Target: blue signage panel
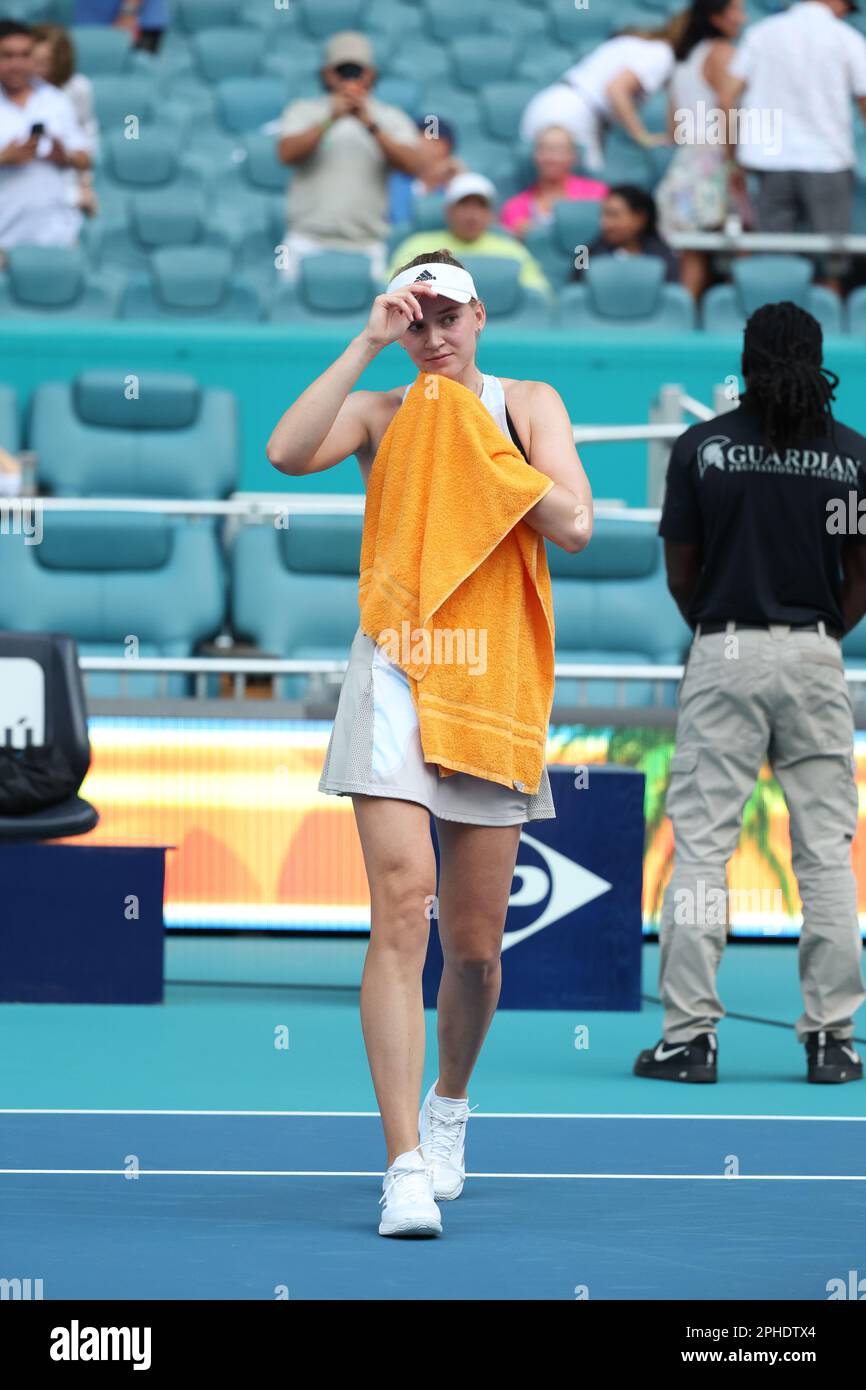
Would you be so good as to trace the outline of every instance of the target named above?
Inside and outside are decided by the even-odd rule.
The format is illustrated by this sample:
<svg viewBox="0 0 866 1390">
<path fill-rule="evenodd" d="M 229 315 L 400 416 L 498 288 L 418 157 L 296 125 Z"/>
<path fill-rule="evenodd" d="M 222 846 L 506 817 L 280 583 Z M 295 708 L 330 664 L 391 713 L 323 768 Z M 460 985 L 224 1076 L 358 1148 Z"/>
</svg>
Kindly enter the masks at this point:
<svg viewBox="0 0 866 1390">
<path fill-rule="evenodd" d="M 0 921 L 0 1002 L 119 1003 L 160 1003 L 163 996 L 163 945 L 164 847 L 81 846 L 50 843 L 0 844 L 0 877 L 4 886 Z"/>
<path fill-rule="evenodd" d="M 640 1010 L 644 825 L 644 774 L 618 765 L 558 766 L 548 768 L 557 818 L 528 822 L 522 832 L 503 938 L 503 980 L 500 1008 L 524 1009 Z M 437 920 L 433 916 L 423 980 L 424 1007 L 434 1008 L 443 963 Z M 432 819 L 438 882 L 439 848 Z"/>
</svg>

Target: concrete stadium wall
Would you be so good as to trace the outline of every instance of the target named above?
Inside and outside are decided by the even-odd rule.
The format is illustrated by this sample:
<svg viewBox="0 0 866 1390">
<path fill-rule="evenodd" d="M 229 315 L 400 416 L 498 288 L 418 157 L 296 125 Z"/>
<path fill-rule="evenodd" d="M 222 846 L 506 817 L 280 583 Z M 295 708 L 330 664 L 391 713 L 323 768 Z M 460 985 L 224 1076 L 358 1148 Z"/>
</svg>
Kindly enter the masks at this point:
<svg viewBox="0 0 866 1390">
<path fill-rule="evenodd" d="M 354 459 L 305 480 L 285 478 L 269 465 L 263 449 L 277 416 L 343 351 L 352 335 L 322 327 L 289 330 L 282 326 L 210 326 L 113 322 L 33 324 L 6 320 L 0 340 L 0 379 L 18 388 L 23 409 L 32 390 L 44 380 L 66 380 L 88 367 L 112 367 L 130 374 L 148 369 L 190 371 L 204 384 L 232 388 L 239 398 L 242 442 L 240 489 L 316 493 L 361 492 L 360 474 Z M 703 335 L 669 338 L 534 333 L 531 338 L 498 330 L 482 335 L 478 366 L 488 374 L 547 380 L 559 390 L 575 424 L 645 424 L 652 401 L 662 383 L 680 383 L 689 393 L 712 404 L 712 386 L 739 371 L 740 338 Z M 585 445 L 581 452 L 597 497 L 620 498 L 633 507 L 646 504 L 646 445 Z M 827 341 L 827 364 L 842 377 L 836 414 L 853 428 L 866 432 L 866 340 L 838 337 Z M 384 389 L 412 382 L 416 373 L 403 349 L 392 344 L 366 369 L 357 388 Z"/>
</svg>

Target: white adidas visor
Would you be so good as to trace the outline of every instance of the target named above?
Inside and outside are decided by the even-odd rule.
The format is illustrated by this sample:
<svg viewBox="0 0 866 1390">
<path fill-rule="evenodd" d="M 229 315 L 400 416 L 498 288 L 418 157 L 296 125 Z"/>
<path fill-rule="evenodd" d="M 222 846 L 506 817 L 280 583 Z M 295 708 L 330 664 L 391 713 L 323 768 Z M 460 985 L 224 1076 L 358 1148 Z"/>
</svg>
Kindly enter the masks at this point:
<svg viewBox="0 0 866 1390">
<path fill-rule="evenodd" d="M 479 297 L 471 275 L 464 269 L 441 263 L 428 263 L 414 266 L 397 274 L 388 284 L 388 292 L 419 282 L 430 284 L 440 295 L 460 303 L 468 303 L 471 299 Z"/>
</svg>

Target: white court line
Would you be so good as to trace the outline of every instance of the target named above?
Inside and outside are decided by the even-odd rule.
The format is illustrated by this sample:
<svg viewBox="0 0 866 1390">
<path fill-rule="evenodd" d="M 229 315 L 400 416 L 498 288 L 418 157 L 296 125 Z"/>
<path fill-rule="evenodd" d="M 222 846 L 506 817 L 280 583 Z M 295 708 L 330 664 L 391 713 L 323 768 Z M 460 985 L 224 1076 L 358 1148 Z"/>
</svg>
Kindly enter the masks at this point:
<svg viewBox="0 0 866 1390">
<path fill-rule="evenodd" d="M 725 1183 L 750 1181 L 816 1181 L 866 1182 L 866 1174 L 862 1175 L 688 1174 L 618 1173 L 481 1173 L 467 1173 L 467 1179 L 594 1180 L 720 1181 Z M 0 1175 L 106 1175 L 123 1176 L 133 1181 L 142 1176 L 185 1176 L 208 1177 L 214 1176 L 297 1177 L 345 1177 L 382 1178 L 382 1171 L 258 1170 L 156 1170 L 138 1169 L 135 1178 L 131 1178 L 127 1169 L 0 1169 Z"/>
<path fill-rule="evenodd" d="M 735 1120 L 839 1122 L 866 1123 L 866 1116 L 718 1114 L 574 1112 L 473 1112 L 473 1119 L 525 1119 L 682 1120 Z M 288 1117 L 380 1118 L 379 1112 L 365 1111 L 266 1110 L 127 1109 L 86 1109 L 48 1108 L 30 1109 L 0 1108 L 0 1115 L 138 1115 Z"/>
</svg>

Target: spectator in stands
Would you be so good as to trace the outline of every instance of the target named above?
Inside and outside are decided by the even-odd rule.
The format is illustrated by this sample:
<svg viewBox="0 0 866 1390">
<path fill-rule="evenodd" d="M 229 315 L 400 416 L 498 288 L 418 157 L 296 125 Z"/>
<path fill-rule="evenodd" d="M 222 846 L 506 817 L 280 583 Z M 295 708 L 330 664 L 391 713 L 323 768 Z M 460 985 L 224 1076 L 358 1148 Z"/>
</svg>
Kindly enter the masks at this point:
<svg viewBox="0 0 866 1390">
<path fill-rule="evenodd" d="M 851 99 L 855 98 L 866 117 L 866 39 L 842 19 L 858 6 L 846 0 L 799 0 L 788 10 L 749 27 L 733 61 L 727 103 L 730 110 L 743 99 L 748 106 L 738 132 L 739 163 L 760 178 L 757 208 L 758 229 L 763 232 L 850 233 L 852 224 L 855 156 Z M 845 267 L 839 263 L 825 267 L 836 288 Z"/>
<path fill-rule="evenodd" d="M 81 211 L 69 202 L 65 174 L 68 169 L 85 170 L 90 167 L 89 140 L 78 123 L 70 97 L 35 74 L 33 62 L 34 41 L 29 27 L 9 19 L 0 21 L 0 247 L 4 250 L 20 244 L 67 246 L 76 244 L 81 223 Z"/>
<path fill-rule="evenodd" d="M 370 95 L 377 76 L 370 39 L 360 32 L 346 31 L 333 35 L 326 44 L 321 79 L 327 95 L 294 100 L 283 113 L 278 155 L 282 162 L 296 166 L 289 190 L 286 260 L 279 268 L 286 278 L 295 279 L 299 257 L 329 249 L 366 252 L 376 278 L 383 278 L 387 253 L 388 170 L 395 169 L 414 176 L 421 174 L 427 162 L 415 122 L 401 109 L 381 103 Z"/>
<path fill-rule="evenodd" d="M 21 492 L 23 471 L 20 459 L 0 446 L 0 497 L 18 496 Z"/>
<path fill-rule="evenodd" d="M 695 0 L 689 13 L 688 26 L 674 47 L 677 64 L 670 87 L 670 134 L 677 148 L 673 159 L 655 194 L 662 233 L 666 238 L 675 233 L 719 230 L 724 226 L 729 204 L 729 134 L 724 123 L 720 131 L 715 120 L 726 96 L 730 80 L 730 66 L 736 52 L 735 42 L 747 20 L 742 0 Z M 682 282 L 699 301 L 709 281 L 709 258 L 705 252 L 687 249 L 681 253 Z"/>
<path fill-rule="evenodd" d="M 668 143 L 667 133 L 652 134 L 645 128 L 638 107 L 649 96 L 662 89 L 671 77 L 674 66 L 673 44 L 684 26 L 684 16 L 677 16 L 661 28 L 653 30 L 629 29 L 603 43 L 578 63 L 567 70 L 557 82 L 535 94 L 521 117 L 520 138 L 530 144 L 541 130 L 553 124 L 563 125 L 582 148 L 586 167 L 594 173 L 604 165 L 602 144 L 605 126 L 613 122 L 619 123 L 638 144 L 646 148 Z"/>
<path fill-rule="evenodd" d="M 564 126 L 549 126 L 536 137 L 533 150 L 533 157 L 538 176 L 533 184 L 506 201 L 500 212 L 500 221 L 504 227 L 521 239 L 532 229 L 545 226 L 552 220 L 554 203 L 563 200 L 597 200 L 606 197 L 609 188 L 605 183 L 573 173 L 578 153 L 571 135 Z"/>
<path fill-rule="evenodd" d="M 407 174 L 395 171 L 389 176 L 389 219 L 392 225 L 411 222 L 415 200 L 445 189 L 456 174 L 466 170 L 464 162 L 454 154 L 456 140 L 453 128 L 447 121 L 438 118 L 420 117 L 416 122 L 425 143 L 427 160 L 420 174 L 414 178 Z"/>
<path fill-rule="evenodd" d="M 660 257 L 666 264 L 666 281 L 680 282 L 679 259 L 658 233 L 657 212 L 653 195 L 638 186 L 620 185 L 611 188 L 603 204 L 601 222 L 601 235 L 588 248 L 590 265 L 593 258 L 609 255 L 620 257 L 643 255 Z M 581 280 L 584 272 L 582 268 L 576 268 L 572 279 Z"/>
<path fill-rule="evenodd" d="M 92 81 L 85 75 L 75 71 L 76 59 L 74 46 L 68 32 L 59 25 L 41 24 L 32 26 L 34 42 L 33 61 L 37 75 L 61 90 L 70 98 L 79 124 L 90 142 L 92 153 L 98 148 L 98 127 L 95 114 Z M 98 206 L 92 183 L 92 171 L 88 170 L 68 171 L 67 179 L 73 204 L 90 216 L 97 214 Z"/>
<path fill-rule="evenodd" d="M 495 219 L 494 202 L 497 190 L 486 176 L 473 172 L 457 174 L 444 194 L 448 227 L 416 233 L 404 240 L 394 251 L 389 268 L 383 279 L 390 280 L 396 273 L 397 269 L 434 244 L 458 257 L 469 255 L 513 258 L 521 263 L 519 282 L 529 289 L 539 290 L 552 297 L 551 286 L 535 258 L 512 237 L 490 229 Z"/>
<path fill-rule="evenodd" d="M 113 25 L 127 29 L 130 33 L 135 47 L 155 54 L 158 50 L 165 30 L 168 26 L 170 18 L 167 0 L 75 0 L 74 21 L 75 25 Z"/>
</svg>

